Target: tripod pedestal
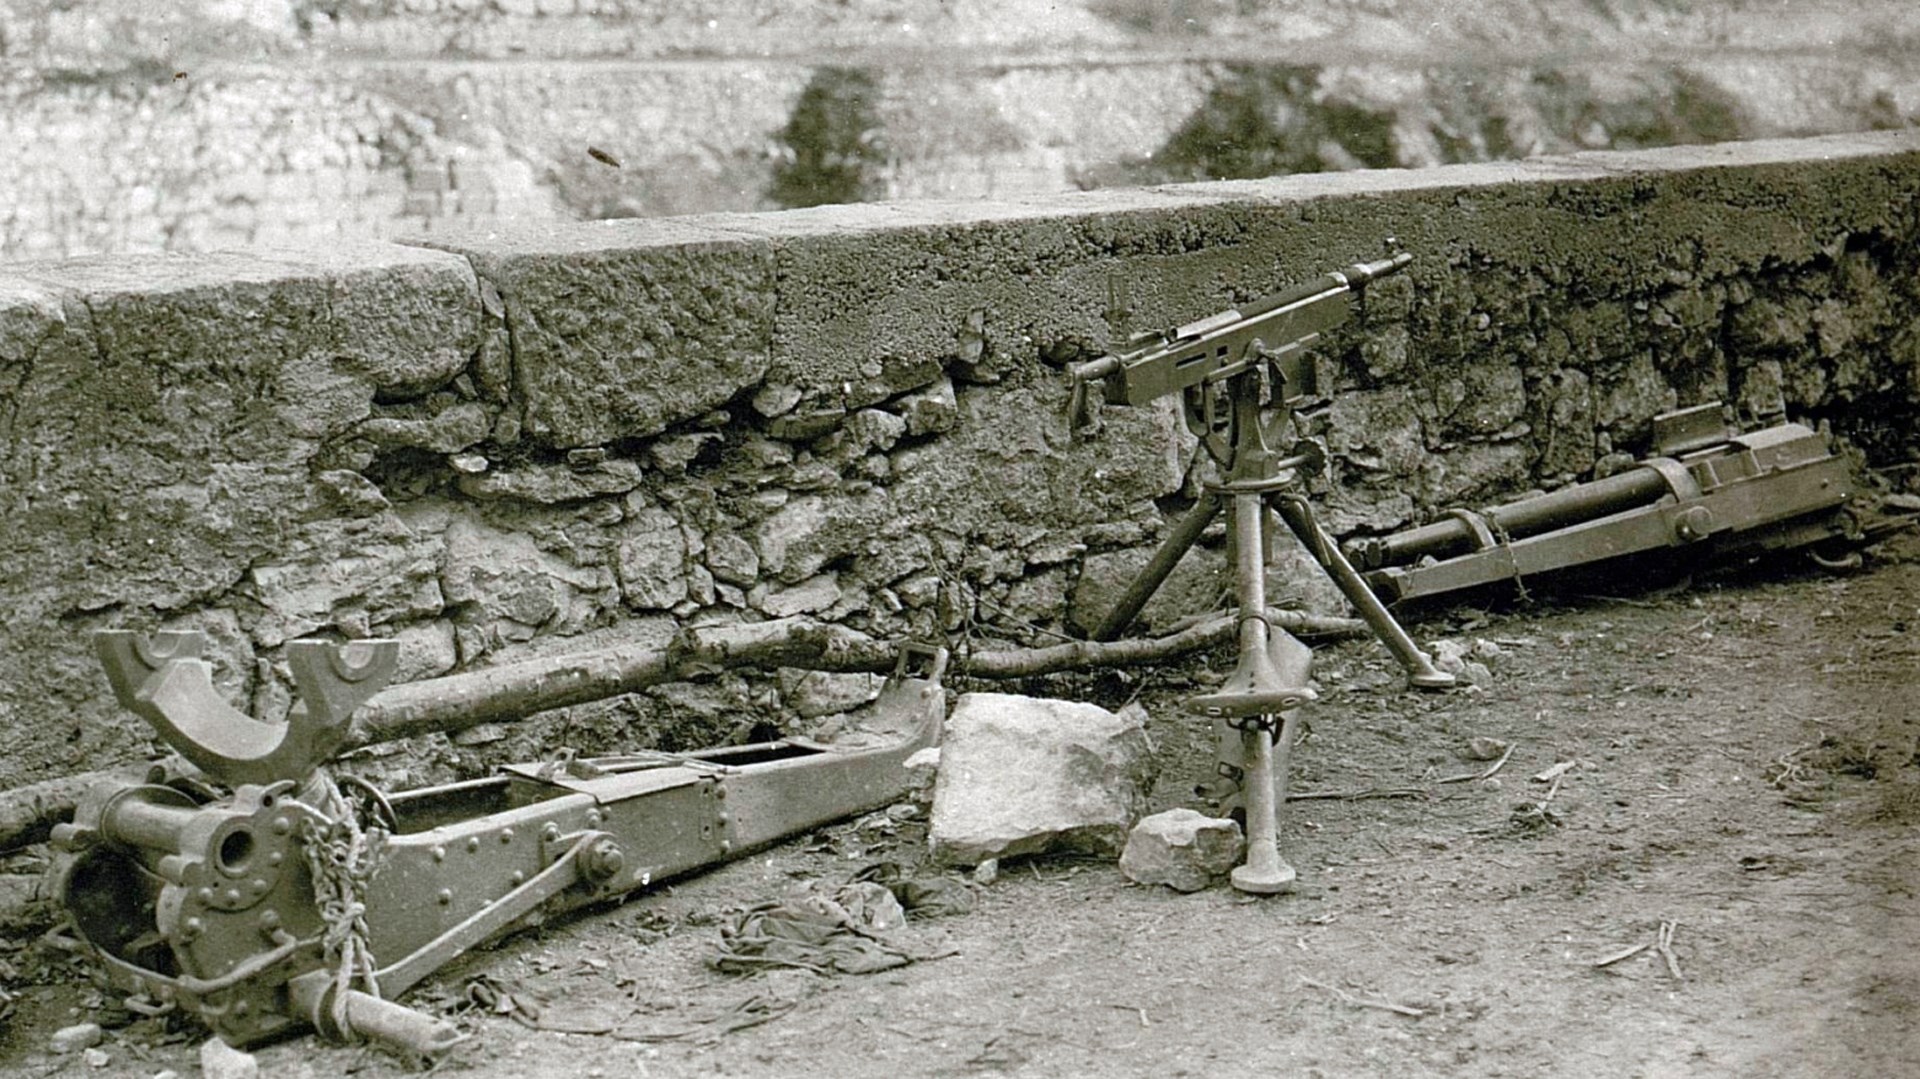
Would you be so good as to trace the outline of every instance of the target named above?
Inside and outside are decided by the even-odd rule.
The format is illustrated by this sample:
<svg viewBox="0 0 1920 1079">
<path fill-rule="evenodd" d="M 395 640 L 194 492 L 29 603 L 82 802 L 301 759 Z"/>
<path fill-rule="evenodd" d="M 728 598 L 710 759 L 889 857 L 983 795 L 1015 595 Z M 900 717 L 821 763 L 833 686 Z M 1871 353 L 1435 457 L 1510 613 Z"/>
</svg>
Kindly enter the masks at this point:
<svg viewBox="0 0 1920 1079">
<path fill-rule="evenodd" d="M 1269 554 L 1266 520 L 1269 509 L 1285 523 L 1408 674 L 1412 686 L 1444 689 L 1455 679 L 1437 668 L 1372 592 L 1316 520 L 1305 498 L 1290 489 L 1301 469 L 1318 466 L 1321 455 L 1309 451 L 1280 459 L 1268 448 L 1259 413 L 1259 372 L 1244 368 L 1226 379 L 1231 408 L 1223 441 L 1213 429 L 1210 406 L 1203 421 L 1194 396 L 1214 393 L 1209 384 L 1187 393 L 1188 424 L 1226 471 L 1225 481 L 1207 486 L 1195 506 L 1179 521 L 1094 634 L 1097 640 L 1116 640 L 1219 513 L 1231 503 L 1235 582 L 1239 614 L 1239 656 L 1235 669 L 1217 690 L 1189 699 L 1188 711 L 1214 718 L 1219 748 L 1218 771 L 1232 787 L 1220 798 L 1226 812 L 1237 806 L 1244 814 L 1248 848 L 1246 862 L 1231 874 L 1234 888 L 1253 894 L 1275 894 L 1291 889 L 1296 873 L 1279 852 L 1277 819 L 1285 802 L 1289 756 L 1297 731 L 1299 706 L 1317 698 L 1308 685 L 1312 654 L 1304 644 L 1268 622 L 1264 581 Z"/>
</svg>

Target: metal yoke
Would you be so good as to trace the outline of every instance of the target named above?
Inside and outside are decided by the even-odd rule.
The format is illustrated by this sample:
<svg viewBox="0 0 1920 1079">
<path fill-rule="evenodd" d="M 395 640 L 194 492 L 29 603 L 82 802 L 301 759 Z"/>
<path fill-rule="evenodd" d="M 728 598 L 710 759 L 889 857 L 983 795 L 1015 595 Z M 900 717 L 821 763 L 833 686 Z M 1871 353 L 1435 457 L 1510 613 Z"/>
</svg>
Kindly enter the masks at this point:
<svg viewBox="0 0 1920 1079">
<path fill-rule="evenodd" d="M 908 649 L 872 711 L 891 740 L 874 748 L 846 749 L 797 738 L 686 754 L 653 754 L 509 767 L 494 777 L 384 796 L 373 791 L 374 819 L 364 825 L 322 767 L 261 782 L 241 781 L 223 798 L 196 782 L 102 784 L 81 801 L 73 823 L 56 829 L 55 844 L 76 854 L 62 877 L 61 894 L 80 948 L 96 957 L 123 991 L 195 1013 L 230 1043 L 245 1046 L 309 1026 L 335 1039 L 378 1038 L 415 1053 L 433 1054 L 459 1037 L 450 1025 L 389 1001 L 476 944 L 514 928 L 712 864 L 894 799 L 904 787 L 906 757 L 938 741 L 944 714 L 944 650 Z M 116 633 L 99 644 L 117 691 L 144 663 L 148 674 L 128 697 L 138 702 L 174 700 L 153 685 L 199 685 L 189 641 L 178 635 L 154 641 Z M 264 738 L 172 722 L 169 737 L 190 758 L 256 778 L 269 760 L 298 767 L 306 758 L 295 752 L 255 754 Z M 339 695 L 323 674 L 299 682 L 311 715 L 323 732 L 345 723 Z M 343 663 L 380 681 L 356 647 L 299 641 L 310 665 Z M 909 655 L 924 656 L 927 674 L 909 677 Z"/>
<path fill-rule="evenodd" d="M 297 640 L 286 645 L 286 658 L 293 677 L 297 701 L 283 724 L 255 720 L 228 705 L 211 683 L 211 665 L 201 658 L 208 645 L 204 635 L 194 631 L 162 632 L 143 636 L 127 630 L 106 630 L 95 634 L 94 645 L 120 706 L 144 718 L 170 747 L 215 779 L 227 785 L 260 784 L 303 778 L 338 751 L 350 732 L 349 719 L 354 710 L 384 688 L 396 669 L 399 651 L 397 640 L 369 640 L 338 644 L 315 640 Z"/>
</svg>

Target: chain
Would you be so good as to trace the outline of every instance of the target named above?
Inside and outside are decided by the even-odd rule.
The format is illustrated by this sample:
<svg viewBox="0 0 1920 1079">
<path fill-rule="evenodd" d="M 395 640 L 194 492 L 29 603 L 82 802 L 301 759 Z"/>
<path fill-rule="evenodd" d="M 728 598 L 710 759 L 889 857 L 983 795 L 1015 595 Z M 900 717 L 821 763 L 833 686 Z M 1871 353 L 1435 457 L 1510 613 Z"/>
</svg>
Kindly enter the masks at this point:
<svg viewBox="0 0 1920 1079">
<path fill-rule="evenodd" d="M 320 808 L 332 822 L 323 826 L 311 818 L 303 819 L 301 833 L 317 907 L 326 926 L 323 936 L 324 957 L 335 969 L 331 1019 L 344 1038 L 354 1038 L 347 1016 L 348 993 L 357 978 L 369 995 L 380 997 L 366 921 L 365 891 L 374 873 L 388 833 L 381 826 L 363 830 L 353 805 L 341 793 L 331 777 L 322 772 L 318 776 L 325 805 Z"/>
</svg>

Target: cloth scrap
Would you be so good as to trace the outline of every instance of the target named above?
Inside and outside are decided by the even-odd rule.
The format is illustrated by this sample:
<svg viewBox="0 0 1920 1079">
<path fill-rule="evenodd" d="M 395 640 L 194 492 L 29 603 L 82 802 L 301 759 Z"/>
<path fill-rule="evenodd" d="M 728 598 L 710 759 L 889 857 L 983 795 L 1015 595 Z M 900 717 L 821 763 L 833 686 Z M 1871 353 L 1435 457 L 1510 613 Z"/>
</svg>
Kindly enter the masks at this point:
<svg viewBox="0 0 1920 1079">
<path fill-rule="evenodd" d="M 796 968 L 819 973 L 866 974 L 907 965 L 912 962 L 944 956 L 918 954 L 889 938 L 888 933 L 905 925 L 905 912 L 886 886 L 873 882 L 854 882 L 827 893 L 814 885 L 803 885 L 781 900 L 761 904 L 727 918 L 721 926 L 719 951 L 708 959 L 710 967 L 728 973 L 748 973 L 768 968 Z"/>
</svg>

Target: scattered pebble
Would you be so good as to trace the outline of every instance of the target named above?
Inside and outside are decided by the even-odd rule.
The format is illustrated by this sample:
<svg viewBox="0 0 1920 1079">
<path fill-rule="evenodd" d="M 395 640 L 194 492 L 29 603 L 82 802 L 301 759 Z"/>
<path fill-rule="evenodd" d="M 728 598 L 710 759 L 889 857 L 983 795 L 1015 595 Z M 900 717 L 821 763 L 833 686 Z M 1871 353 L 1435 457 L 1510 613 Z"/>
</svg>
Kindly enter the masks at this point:
<svg viewBox="0 0 1920 1079">
<path fill-rule="evenodd" d="M 212 1037 L 202 1044 L 200 1052 L 201 1072 L 204 1079 L 259 1079 L 259 1064 L 253 1055 L 231 1047 L 218 1037 Z"/>
<path fill-rule="evenodd" d="M 97 1069 L 106 1067 L 110 1064 L 112 1059 L 109 1053 L 99 1048 L 87 1048 L 83 1054 L 83 1059 L 88 1067 Z"/>
<path fill-rule="evenodd" d="M 68 1054 L 82 1051 L 96 1046 L 103 1040 L 104 1034 L 102 1027 L 98 1023 L 86 1022 L 62 1028 L 53 1034 L 50 1040 L 50 1050 L 57 1054 Z"/>
<path fill-rule="evenodd" d="M 1509 743 L 1503 740 L 1482 736 L 1476 736 L 1469 741 L 1465 754 L 1468 759 L 1479 761 L 1492 761 L 1502 756 L 1509 747 Z"/>
</svg>

